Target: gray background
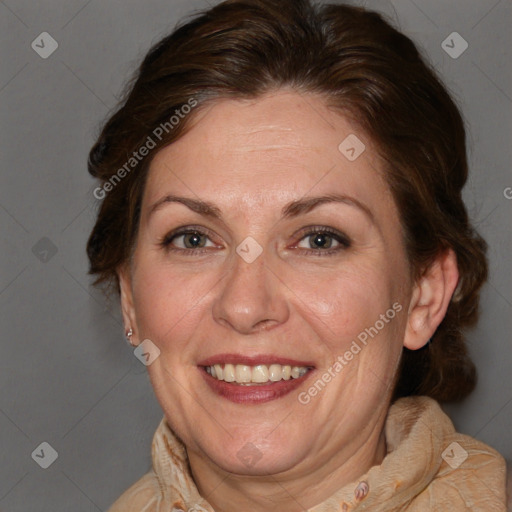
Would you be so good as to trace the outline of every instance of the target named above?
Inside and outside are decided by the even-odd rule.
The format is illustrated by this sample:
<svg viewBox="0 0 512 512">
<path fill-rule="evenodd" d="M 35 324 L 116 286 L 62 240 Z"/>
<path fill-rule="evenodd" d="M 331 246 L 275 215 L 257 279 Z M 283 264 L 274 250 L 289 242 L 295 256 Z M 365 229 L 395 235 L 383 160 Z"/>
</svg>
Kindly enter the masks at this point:
<svg viewBox="0 0 512 512">
<path fill-rule="evenodd" d="M 150 441 L 162 414 L 153 394 L 143 365 L 135 358 L 125 342 L 116 299 L 109 304 L 90 284 L 84 248 L 98 205 L 92 194 L 95 184 L 86 172 L 86 157 L 102 122 L 114 107 L 123 85 L 150 46 L 170 31 L 181 17 L 209 4 L 202 0 L 82 0 L 60 1 L 0 0 L 1 73 L 0 77 L 1 145 L 0 230 L 2 244 L 0 272 L 1 352 L 0 359 L 0 510 L 7 512 L 103 511 L 132 483 L 150 469 Z M 478 328 L 469 334 L 471 352 L 481 374 L 478 389 L 462 405 L 447 407 L 458 429 L 487 442 L 512 461 L 511 420 L 512 416 L 511 267 L 511 200 L 504 195 L 512 185 L 511 163 L 512 105 L 511 54 L 512 0 L 399 1 L 365 3 L 389 14 L 425 51 L 461 105 L 469 125 L 471 178 L 464 195 L 473 220 L 490 245 L 491 277 L 483 292 L 482 315 Z M 44 60 L 30 47 L 33 40 L 46 30 L 60 45 L 51 56 Z M 469 48 L 455 60 L 441 48 L 441 42 L 455 30 L 469 43 Z M 58 453 L 58 459 L 45 471 L 30 456 L 42 442 L 48 442 Z"/>
</svg>

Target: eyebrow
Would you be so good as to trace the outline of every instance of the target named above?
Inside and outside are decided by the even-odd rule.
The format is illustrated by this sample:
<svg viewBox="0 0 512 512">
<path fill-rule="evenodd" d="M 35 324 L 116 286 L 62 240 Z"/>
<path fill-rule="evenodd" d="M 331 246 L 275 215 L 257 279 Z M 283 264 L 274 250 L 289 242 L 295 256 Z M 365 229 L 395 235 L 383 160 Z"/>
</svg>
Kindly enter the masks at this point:
<svg viewBox="0 0 512 512">
<path fill-rule="evenodd" d="M 350 196 L 337 194 L 329 194 L 321 196 L 306 197 L 293 201 L 284 206 L 282 210 L 282 218 L 292 218 L 309 212 L 320 205 L 330 203 L 342 203 L 356 208 L 363 212 L 374 224 L 375 218 L 372 211 L 363 203 L 355 198 Z M 186 206 L 191 210 L 199 214 L 220 220 L 222 217 L 222 212 L 217 206 L 210 202 L 183 196 L 167 195 L 159 200 L 150 208 L 149 216 L 167 204 L 172 203 L 180 203 Z"/>
</svg>

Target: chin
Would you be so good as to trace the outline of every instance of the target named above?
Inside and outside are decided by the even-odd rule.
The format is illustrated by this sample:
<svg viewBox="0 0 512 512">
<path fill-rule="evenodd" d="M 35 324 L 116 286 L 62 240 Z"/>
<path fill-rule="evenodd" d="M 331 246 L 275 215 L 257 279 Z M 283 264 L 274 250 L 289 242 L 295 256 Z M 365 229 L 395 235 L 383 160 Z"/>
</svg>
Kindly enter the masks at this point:
<svg viewBox="0 0 512 512">
<path fill-rule="evenodd" d="M 233 474 L 244 476 L 265 476 L 283 473 L 295 467 L 298 461 L 294 460 L 288 456 L 282 457 L 275 453 L 268 453 L 266 455 L 250 450 L 246 450 L 247 452 L 240 461 L 237 453 L 232 453 L 227 456 L 224 454 L 220 460 L 212 459 L 215 464 L 223 470 Z"/>
<path fill-rule="evenodd" d="M 217 442 L 216 446 L 220 446 L 222 449 L 211 451 L 212 443 L 205 446 L 204 451 L 211 461 L 223 470 L 234 474 L 248 476 L 262 476 L 276 474 L 288 471 L 297 465 L 306 455 L 305 449 L 311 442 L 303 440 L 301 442 L 291 441 L 291 437 L 284 434 L 270 442 L 265 439 L 258 442 L 253 434 L 226 439 L 223 444 Z"/>
</svg>

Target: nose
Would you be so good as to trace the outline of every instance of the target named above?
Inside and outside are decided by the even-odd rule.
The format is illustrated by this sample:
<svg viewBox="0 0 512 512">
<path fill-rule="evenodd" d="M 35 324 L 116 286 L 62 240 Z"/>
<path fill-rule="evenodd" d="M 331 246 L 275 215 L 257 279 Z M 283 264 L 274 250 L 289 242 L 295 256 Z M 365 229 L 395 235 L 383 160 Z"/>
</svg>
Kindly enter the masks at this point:
<svg viewBox="0 0 512 512">
<path fill-rule="evenodd" d="M 267 256 L 264 251 L 256 260 L 249 263 L 238 255 L 234 253 L 227 275 L 225 275 L 220 284 L 220 292 L 213 305 L 213 314 L 215 321 L 236 331 L 241 334 L 250 334 L 271 328 L 283 323 L 288 319 L 289 311 L 284 285 L 268 265 Z"/>
</svg>

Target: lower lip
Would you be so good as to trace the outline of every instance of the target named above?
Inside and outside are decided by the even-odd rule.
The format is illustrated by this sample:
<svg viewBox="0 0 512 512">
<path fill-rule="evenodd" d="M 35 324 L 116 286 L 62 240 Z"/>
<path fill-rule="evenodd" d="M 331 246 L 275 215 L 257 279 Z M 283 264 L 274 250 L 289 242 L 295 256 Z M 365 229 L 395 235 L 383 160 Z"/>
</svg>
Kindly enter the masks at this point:
<svg viewBox="0 0 512 512">
<path fill-rule="evenodd" d="M 303 376 L 297 379 L 283 380 L 271 384 L 257 385 L 251 386 L 234 384 L 219 380 L 211 376 L 202 368 L 200 368 L 201 373 L 209 386 L 216 394 L 235 403 L 246 404 L 258 404 L 268 402 L 282 397 L 290 393 L 302 385 L 309 376 L 315 370 L 310 370 Z"/>
</svg>

